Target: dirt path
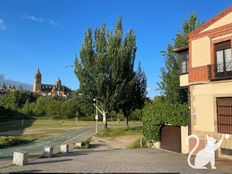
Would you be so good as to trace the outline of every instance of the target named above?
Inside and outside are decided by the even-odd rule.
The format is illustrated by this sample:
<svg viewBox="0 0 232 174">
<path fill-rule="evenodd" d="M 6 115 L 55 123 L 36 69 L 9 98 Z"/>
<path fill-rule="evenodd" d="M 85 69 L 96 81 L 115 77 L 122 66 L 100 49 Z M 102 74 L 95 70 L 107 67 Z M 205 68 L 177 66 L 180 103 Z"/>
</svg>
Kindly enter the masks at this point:
<svg viewBox="0 0 232 174">
<path fill-rule="evenodd" d="M 103 138 L 94 136 L 91 141 L 91 145 L 97 149 L 97 150 L 101 149 L 114 149 L 123 148 L 127 148 L 129 145 L 137 140 L 143 136 L 141 135 L 123 135 L 125 136 L 120 136 L 115 138 L 105 137 Z"/>
</svg>

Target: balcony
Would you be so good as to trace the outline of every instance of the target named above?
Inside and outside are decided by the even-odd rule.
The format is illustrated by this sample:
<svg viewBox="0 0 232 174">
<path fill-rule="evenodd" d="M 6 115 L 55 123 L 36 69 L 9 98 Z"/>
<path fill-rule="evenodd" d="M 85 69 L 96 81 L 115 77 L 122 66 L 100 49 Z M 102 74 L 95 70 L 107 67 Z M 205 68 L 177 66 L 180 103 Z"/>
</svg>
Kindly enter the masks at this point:
<svg viewBox="0 0 232 174">
<path fill-rule="evenodd" d="M 212 65 L 208 65 L 208 79 L 212 81 L 221 80 L 232 79 L 232 62 L 227 62 L 226 64 L 222 63 L 223 64 Z"/>
<path fill-rule="evenodd" d="M 181 78 L 179 80 L 181 81 L 179 82 L 180 84 L 179 83 L 180 87 L 185 87 L 189 85 L 189 75 L 187 74 L 181 74 L 179 78 Z"/>
</svg>

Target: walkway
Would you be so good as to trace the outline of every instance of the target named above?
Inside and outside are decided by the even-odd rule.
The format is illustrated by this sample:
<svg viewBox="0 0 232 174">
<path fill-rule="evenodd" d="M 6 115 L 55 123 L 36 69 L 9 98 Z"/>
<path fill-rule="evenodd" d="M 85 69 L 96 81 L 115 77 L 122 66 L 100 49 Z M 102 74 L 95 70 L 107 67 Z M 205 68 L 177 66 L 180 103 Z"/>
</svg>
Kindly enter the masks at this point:
<svg viewBox="0 0 232 174">
<path fill-rule="evenodd" d="M 31 154 L 42 154 L 42 151 L 45 146 L 56 146 L 64 143 L 64 142 L 75 138 L 75 141 L 79 142 L 87 139 L 95 134 L 95 128 L 93 127 L 87 127 L 83 128 L 78 128 L 74 130 L 61 134 L 40 139 L 36 141 L 22 145 L 14 147 L 4 148 L 5 149 L 0 149 L 0 160 L 6 158 L 12 157 L 14 151 L 25 151 Z"/>
</svg>

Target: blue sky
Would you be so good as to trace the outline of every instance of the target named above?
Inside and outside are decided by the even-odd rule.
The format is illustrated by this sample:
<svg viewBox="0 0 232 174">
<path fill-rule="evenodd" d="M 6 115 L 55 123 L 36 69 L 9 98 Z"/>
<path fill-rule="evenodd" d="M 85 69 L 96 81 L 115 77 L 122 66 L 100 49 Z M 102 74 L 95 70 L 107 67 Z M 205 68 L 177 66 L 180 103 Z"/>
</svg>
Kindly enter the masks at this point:
<svg viewBox="0 0 232 174">
<path fill-rule="evenodd" d="M 36 69 L 39 67 L 42 73 L 43 83 L 54 83 L 59 76 L 63 84 L 73 89 L 78 88 L 79 84 L 72 68 L 65 68 L 65 65 L 73 64 L 74 54 L 79 55 L 79 50 L 83 40 L 84 32 L 90 27 L 94 28 L 101 26 L 102 22 L 106 22 L 108 28 L 113 28 L 118 17 L 123 16 L 124 33 L 131 28 L 135 30 L 137 38 L 137 44 L 136 67 L 139 61 L 140 61 L 148 79 L 148 88 L 149 92 L 148 96 L 152 97 L 159 94 L 156 83 L 160 81 L 160 68 L 164 66 L 164 60 L 160 53 L 161 50 L 165 50 L 167 45 L 175 36 L 175 34 L 181 27 L 183 20 L 188 18 L 192 12 L 196 13 L 201 21 L 207 20 L 231 4 L 231 0 L 216 1 L 208 0 L 123 0 L 95 0 L 90 1 L 80 0 L 0 0 L 0 64 L 1 62 L 0 74 L 4 74 L 7 78 L 32 84 Z"/>
</svg>

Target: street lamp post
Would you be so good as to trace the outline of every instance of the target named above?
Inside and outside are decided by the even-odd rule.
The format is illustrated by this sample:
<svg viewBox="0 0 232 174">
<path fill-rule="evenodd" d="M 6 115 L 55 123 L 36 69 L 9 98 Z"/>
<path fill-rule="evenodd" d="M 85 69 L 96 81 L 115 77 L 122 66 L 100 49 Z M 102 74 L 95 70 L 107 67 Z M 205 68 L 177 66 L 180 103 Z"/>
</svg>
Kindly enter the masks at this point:
<svg viewBox="0 0 232 174">
<path fill-rule="evenodd" d="M 98 132 L 98 112 L 97 105 L 97 101 L 94 97 L 93 102 L 94 100 L 94 104 L 96 111 L 94 112 L 96 112 L 95 116 L 96 124 L 96 135 Z"/>
</svg>

